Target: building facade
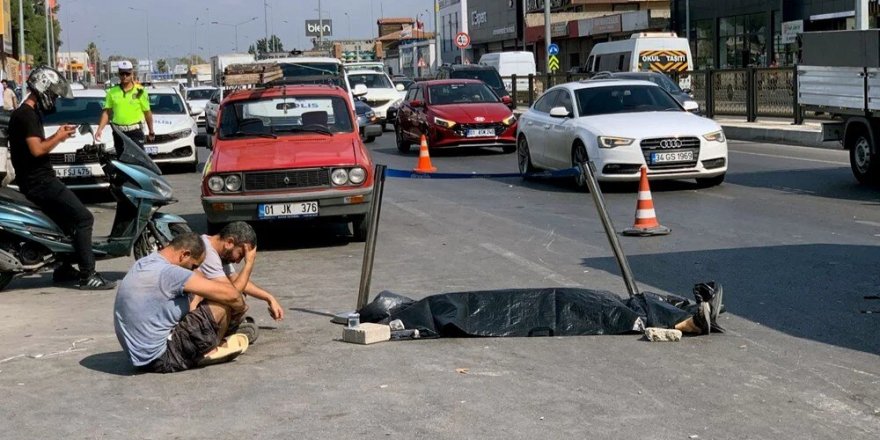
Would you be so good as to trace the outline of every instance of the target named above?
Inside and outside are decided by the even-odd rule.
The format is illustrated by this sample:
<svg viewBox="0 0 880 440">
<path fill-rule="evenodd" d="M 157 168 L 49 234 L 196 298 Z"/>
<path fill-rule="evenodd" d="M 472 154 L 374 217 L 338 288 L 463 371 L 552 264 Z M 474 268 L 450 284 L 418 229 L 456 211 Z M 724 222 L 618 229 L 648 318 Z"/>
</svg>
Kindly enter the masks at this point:
<svg viewBox="0 0 880 440">
<path fill-rule="evenodd" d="M 524 23 L 523 4 L 521 0 L 467 0 L 467 24 L 471 41 L 473 62 L 477 62 L 484 53 L 521 50 L 522 44 Z"/>
<path fill-rule="evenodd" d="M 437 29 L 440 34 L 441 58 L 444 62 L 455 64 L 461 64 L 463 59 L 470 60 L 472 59 L 471 51 L 469 47 L 462 51 L 456 46 L 455 39 L 456 35 L 460 32 L 468 33 L 468 0 L 440 0 L 438 16 L 439 24 Z"/>
<path fill-rule="evenodd" d="M 696 68 L 730 68 L 795 65 L 797 49 L 796 43 L 799 32 L 853 29 L 855 24 L 855 0 L 672 0 L 673 29 L 681 35 L 686 35 L 690 32 L 689 38 Z M 878 0 L 869 0 L 869 11 L 872 27 L 876 27 L 878 11 Z M 689 3 L 690 11 L 685 10 Z"/>
</svg>

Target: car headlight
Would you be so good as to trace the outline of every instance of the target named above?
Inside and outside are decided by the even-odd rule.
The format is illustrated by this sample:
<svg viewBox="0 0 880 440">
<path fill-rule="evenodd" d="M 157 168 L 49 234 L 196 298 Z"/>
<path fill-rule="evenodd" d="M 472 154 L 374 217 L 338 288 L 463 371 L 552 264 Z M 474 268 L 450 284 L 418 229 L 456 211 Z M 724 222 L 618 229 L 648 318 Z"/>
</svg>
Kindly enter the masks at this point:
<svg viewBox="0 0 880 440">
<path fill-rule="evenodd" d="M 169 133 L 165 136 L 169 139 L 179 139 L 184 138 L 190 136 L 193 132 L 193 130 L 189 128 L 181 130 L 175 132 Z"/>
<path fill-rule="evenodd" d="M 241 189 L 242 181 L 240 176 L 236 174 L 232 174 L 225 177 L 224 182 L 224 186 L 227 191 L 232 192 L 236 192 Z"/>
<path fill-rule="evenodd" d="M 343 185 L 347 183 L 349 178 L 348 173 L 345 169 L 340 168 L 338 169 L 334 169 L 331 173 L 331 180 L 334 185 L 339 186 Z"/>
<path fill-rule="evenodd" d="M 447 128 L 453 128 L 456 124 L 455 122 L 436 117 L 435 116 L 433 120 L 436 125 Z"/>
<path fill-rule="evenodd" d="M 364 182 L 366 178 L 366 169 L 359 167 L 355 167 L 349 171 L 348 176 L 349 181 L 353 184 L 360 184 Z"/>
<path fill-rule="evenodd" d="M 211 191 L 216 193 L 222 191 L 224 187 L 224 179 L 216 175 L 209 178 L 208 182 L 208 186 Z"/>
<path fill-rule="evenodd" d="M 634 141 L 634 139 L 628 138 L 609 136 L 598 136 L 598 144 L 600 148 L 612 148 L 631 145 Z"/>
<path fill-rule="evenodd" d="M 703 135 L 704 139 L 711 142 L 724 142 L 726 139 L 723 130 L 718 130 L 720 131 L 713 132 Z"/>
<path fill-rule="evenodd" d="M 503 124 L 506 125 L 511 125 L 516 122 L 517 119 L 515 115 L 511 114 L 511 115 L 503 120 L 502 121 Z"/>
</svg>

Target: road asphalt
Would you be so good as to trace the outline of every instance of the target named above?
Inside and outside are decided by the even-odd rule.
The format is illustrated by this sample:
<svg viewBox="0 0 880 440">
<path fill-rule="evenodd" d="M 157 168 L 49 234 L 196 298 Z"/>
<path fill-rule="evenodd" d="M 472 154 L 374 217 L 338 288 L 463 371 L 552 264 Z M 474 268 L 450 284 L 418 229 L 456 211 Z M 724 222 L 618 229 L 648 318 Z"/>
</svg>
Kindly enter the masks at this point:
<svg viewBox="0 0 880 440">
<path fill-rule="evenodd" d="M 689 296 L 694 283 L 711 280 L 723 283 L 728 312 L 720 319 L 728 333 L 686 338 L 679 343 L 649 343 L 639 336 L 434 339 L 359 346 L 341 342 L 342 327 L 330 323 L 329 314 L 354 308 L 364 245 L 352 242 L 346 224 L 289 224 L 258 228 L 261 244 L 253 280 L 276 295 L 287 310 L 286 320 L 273 323 L 261 304 L 250 304 L 261 330 L 260 340 L 235 362 L 171 375 L 135 374 L 126 362 L 112 329 L 114 292 L 83 292 L 51 286 L 51 273 L 15 280 L 0 296 L 0 437 L 11 439 L 54 438 L 162 439 L 319 438 L 518 438 L 777 439 L 810 438 L 874 439 L 880 431 L 880 341 L 875 334 L 880 302 L 874 299 L 880 277 L 875 264 L 880 236 L 880 190 L 856 185 L 844 151 L 731 141 L 728 180 L 719 187 L 700 189 L 692 182 L 654 182 L 652 188 L 658 219 L 673 232 L 656 238 L 620 238 L 641 289 Z M 418 298 L 435 293 L 520 287 L 579 286 L 627 295 L 590 197 L 563 181 L 523 181 L 518 178 L 448 180 L 387 180 L 372 282 L 372 295 L 384 289 Z M 516 155 L 482 150 L 434 153 L 431 161 L 443 172 L 515 172 Z M 196 230 L 205 231 L 197 174 L 169 174 L 180 202 L 166 210 L 184 216 Z M 635 184 L 602 185 L 617 230 L 631 226 L 636 203 Z M 418 156 L 397 154 L 391 131 L 368 145 L 376 161 L 400 169 L 412 169 Z M 99 234 L 110 229 L 113 205 L 91 194 Z M 99 262 L 99 270 L 119 280 L 132 264 L 131 257 Z"/>
</svg>

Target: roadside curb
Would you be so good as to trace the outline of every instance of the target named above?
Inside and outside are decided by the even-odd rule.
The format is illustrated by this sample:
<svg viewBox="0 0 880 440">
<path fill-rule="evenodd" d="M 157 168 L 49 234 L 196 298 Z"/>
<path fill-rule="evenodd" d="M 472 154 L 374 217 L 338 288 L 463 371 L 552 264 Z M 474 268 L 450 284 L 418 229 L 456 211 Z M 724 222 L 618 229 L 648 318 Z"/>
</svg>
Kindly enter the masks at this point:
<svg viewBox="0 0 880 440">
<path fill-rule="evenodd" d="M 802 130 L 785 130 L 776 128 L 758 127 L 746 127 L 739 125 L 729 125 L 721 124 L 725 134 L 728 139 L 741 141 L 775 143 L 816 148 L 831 149 L 839 150 L 842 149 L 840 143 L 834 141 L 826 142 L 821 139 L 821 132 Z"/>
</svg>

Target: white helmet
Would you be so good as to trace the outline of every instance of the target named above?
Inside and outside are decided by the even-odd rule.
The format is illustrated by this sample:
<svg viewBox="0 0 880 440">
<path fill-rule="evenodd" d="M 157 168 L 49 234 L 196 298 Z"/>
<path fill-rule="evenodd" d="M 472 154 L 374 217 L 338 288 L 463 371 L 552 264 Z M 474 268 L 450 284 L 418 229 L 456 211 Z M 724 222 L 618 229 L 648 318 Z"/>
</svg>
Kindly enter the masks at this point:
<svg viewBox="0 0 880 440">
<path fill-rule="evenodd" d="M 129 71 L 133 70 L 133 68 L 132 63 L 128 60 L 122 60 L 118 62 L 117 67 L 118 71 Z"/>
<path fill-rule="evenodd" d="M 55 101 L 58 97 L 73 98 L 73 94 L 69 82 L 56 70 L 47 66 L 41 66 L 31 72 L 27 81 L 27 87 L 36 96 L 40 110 L 45 114 L 50 114 L 55 112 Z"/>
</svg>

